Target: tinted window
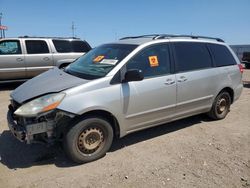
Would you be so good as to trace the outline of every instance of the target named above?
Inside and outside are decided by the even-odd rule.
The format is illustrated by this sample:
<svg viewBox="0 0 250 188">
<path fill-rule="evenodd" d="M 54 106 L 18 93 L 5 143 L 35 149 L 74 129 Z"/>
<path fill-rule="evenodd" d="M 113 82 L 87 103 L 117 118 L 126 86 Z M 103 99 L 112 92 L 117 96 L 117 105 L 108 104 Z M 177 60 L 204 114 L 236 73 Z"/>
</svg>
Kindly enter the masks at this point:
<svg viewBox="0 0 250 188">
<path fill-rule="evenodd" d="M 0 44 L 0 55 L 16 54 L 21 54 L 21 50 L 20 43 L 19 41 L 2 41 Z"/>
<path fill-rule="evenodd" d="M 77 41 L 61 40 L 53 40 L 54 45 L 57 51 L 57 52 L 61 53 L 78 52 L 88 52 L 90 50 L 90 46 L 84 42 L 82 41 Z"/>
<path fill-rule="evenodd" d="M 244 52 L 243 55 L 242 59 L 243 61 L 247 61 L 250 62 L 250 52 Z"/>
<path fill-rule="evenodd" d="M 46 42 L 41 40 L 27 40 L 25 41 L 26 45 L 27 53 L 30 54 L 40 54 L 49 53 L 49 51 L 48 46 Z"/>
<path fill-rule="evenodd" d="M 212 61 L 208 50 L 206 46 L 207 45 L 202 43 L 182 42 L 177 42 L 179 43 L 174 43 L 175 55 L 177 67 L 177 70 L 181 72 L 184 71 L 188 71 L 202 69 L 212 67 Z"/>
<path fill-rule="evenodd" d="M 234 58 L 233 57 L 233 56 L 227 48 L 226 46 L 213 44 L 209 44 L 209 49 L 210 47 L 211 51 L 213 54 L 216 66 L 220 67 L 221 66 L 225 66 L 232 65 L 236 64 L 236 62 Z"/>
<path fill-rule="evenodd" d="M 148 77 L 152 77 L 162 75 L 169 73 L 170 73 L 170 63 L 168 45 L 166 44 L 162 44 L 160 45 L 156 45 L 145 49 L 140 52 L 127 63 L 127 69 L 138 69 L 142 70 L 145 78 Z"/>
</svg>

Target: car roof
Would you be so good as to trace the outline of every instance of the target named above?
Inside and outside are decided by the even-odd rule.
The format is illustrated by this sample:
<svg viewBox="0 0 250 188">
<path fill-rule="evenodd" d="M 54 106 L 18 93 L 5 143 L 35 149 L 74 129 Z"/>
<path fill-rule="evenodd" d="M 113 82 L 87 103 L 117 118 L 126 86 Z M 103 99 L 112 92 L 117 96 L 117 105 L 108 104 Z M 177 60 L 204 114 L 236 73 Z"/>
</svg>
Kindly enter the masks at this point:
<svg viewBox="0 0 250 188">
<path fill-rule="evenodd" d="M 10 40 L 25 39 L 29 39 L 33 40 L 38 39 L 49 39 L 64 40 L 81 40 L 80 38 L 72 37 L 39 37 L 25 36 L 21 36 L 19 37 L 12 37 L 4 38 L 0 38 L 0 40 Z M 82 41 L 84 41 L 83 39 Z"/>
<path fill-rule="evenodd" d="M 152 34 L 154 35 L 149 35 L 133 36 L 121 38 L 119 41 L 118 41 L 114 43 L 123 44 L 132 44 L 139 45 L 153 41 L 159 40 L 172 41 L 185 41 L 204 42 L 209 42 L 222 44 L 224 41 L 222 39 L 218 38 L 202 36 L 186 35 L 179 35 L 161 34 Z"/>
<path fill-rule="evenodd" d="M 139 45 L 152 41 L 152 39 L 150 38 L 133 38 L 135 39 L 130 38 L 132 39 L 127 39 L 116 41 L 116 43 L 121 44 L 132 44 Z"/>
</svg>

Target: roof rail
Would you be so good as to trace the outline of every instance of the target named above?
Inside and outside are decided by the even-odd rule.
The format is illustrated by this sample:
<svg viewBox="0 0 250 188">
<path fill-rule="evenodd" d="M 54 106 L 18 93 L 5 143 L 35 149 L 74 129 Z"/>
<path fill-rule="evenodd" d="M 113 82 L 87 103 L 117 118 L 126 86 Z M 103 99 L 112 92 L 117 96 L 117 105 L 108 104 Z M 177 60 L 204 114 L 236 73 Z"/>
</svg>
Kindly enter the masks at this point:
<svg viewBox="0 0 250 188">
<path fill-rule="evenodd" d="M 118 39 L 121 40 L 130 39 L 143 38 L 152 38 L 153 39 L 155 37 L 159 36 L 159 34 L 148 34 L 150 35 L 146 35 L 132 36 L 125 37 Z"/>
<path fill-rule="evenodd" d="M 223 42 L 225 41 L 219 38 L 211 37 L 202 36 L 190 35 L 176 35 L 162 34 L 164 35 L 159 35 L 153 38 L 154 40 L 157 39 L 172 38 L 188 38 L 197 39 L 201 38 L 204 39 L 208 39 L 215 40 L 219 42 Z"/>
<path fill-rule="evenodd" d="M 120 40 L 130 39 L 143 38 L 152 38 L 152 40 L 160 39 L 169 38 L 187 38 L 198 39 L 200 38 L 204 39 L 208 39 L 215 40 L 219 42 L 223 42 L 225 41 L 219 38 L 209 37 L 203 36 L 187 35 L 180 35 L 164 34 L 151 34 L 149 35 L 133 36 L 121 38 Z"/>
<path fill-rule="evenodd" d="M 45 38 L 54 39 L 52 38 L 59 39 L 79 39 L 81 38 L 73 37 L 46 37 L 42 36 L 44 37 L 34 36 L 29 36 L 25 35 L 27 36 L 20 36 L 17 38 Z"/>
</svg>

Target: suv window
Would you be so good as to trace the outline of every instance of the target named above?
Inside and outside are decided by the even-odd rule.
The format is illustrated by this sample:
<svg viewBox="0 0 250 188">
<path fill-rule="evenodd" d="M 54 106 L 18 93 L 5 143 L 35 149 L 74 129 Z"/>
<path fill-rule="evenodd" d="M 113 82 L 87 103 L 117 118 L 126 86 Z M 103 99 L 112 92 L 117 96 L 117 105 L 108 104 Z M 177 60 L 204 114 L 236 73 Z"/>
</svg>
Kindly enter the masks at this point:
<svg viewBox="0 0 250 188">
<path fill-rule="evenodd" d="M 242 61 L 246 61 L 250 62 L 250 52 L 243 52 L 243 54 Z"/>
<path fill-rule="evenodd" d="M 8 41 L 4 41 L 0 42 L 0 55 L 16 54 L 21 54 L 21 51 L 20 42 L 16 40 L 10 40 Z"/>
<path fill-rule="evenodd" d="M 152 77 L 166 74 L 170 73 L 170 62 L 169 49 L 168 44 L 161 44 L 159 45 L 155 45 L 142 50 L 130 60 L 128 61 L 127 65 L 127 69 L 138 69 L 142 70 L 145 78 L 150 77 Z"/>
<path fill-rule="evenodd" d="M 209 44 L 209 48 L 210 48 L 212 53 L 214 57 L 215 63 L 217 67 L 224 66 L 235 65 L 236 63 L 236 62 L 233 56 L 226 46 L 214 44 Z"/>
<path fill-rule="evenodd" d="M 46 41 L 40 40 L 26 40 L 25 42 L 28 55 L 29 54 L 40 54 L 49 53 L 48 45 L 47 45 Z"/>
<path fill-rule="evenodd" d="M 61 40 L 52 40 L 55 47 L 57 51 L 57 52 L 61 53 L 78 52 L 87 52 L 91 49 L 89 45 L 82 41 L 77 41 Z"/>
<path fill-rule="evenodd" d="M 177 42 L 173 44 L 175 51 L 175 55 L 177 70 L 178 71 L 180 72 L 187 71 L 202 69 L 212 67 L 212 62 L 211 57 L 205 43 L 189 42 Z"/>
</svg>

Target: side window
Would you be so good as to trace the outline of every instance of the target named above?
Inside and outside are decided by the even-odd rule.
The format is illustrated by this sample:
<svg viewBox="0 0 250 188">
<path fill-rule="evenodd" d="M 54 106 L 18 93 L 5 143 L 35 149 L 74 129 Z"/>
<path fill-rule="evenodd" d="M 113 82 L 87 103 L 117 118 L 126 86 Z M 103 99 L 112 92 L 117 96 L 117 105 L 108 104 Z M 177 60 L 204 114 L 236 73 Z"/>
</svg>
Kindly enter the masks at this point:
<svg viewBox="0 0 250 188">
<path fill-rule="evenodd" d="M 157 45 L 149 47 L 141 51 L 137 54 L 130 60 L 127 63 L 127 69 L 138 69 L 142 70 L 145 78 L 149 77 L 153 77 L 170 73 L 170 62 L 168 44 L 160 44 L 162 45 Z"/>
<path fill-rule="evenodd" d="M 57 52 L 62 53 L 66 53 L 71 52 L 71 46 L 69 41 L 65 40 L 52 40 L 53 43 L 57 51 Z"/>
<path fill-rule="evenodd" d="M 40 40 L 26 40 L 25 42 L 28 55 L 29 54 L 42 54 L 49 53 L 48 45 L 47 45 L 46 41 Z"/>
<path fill-rule="evenodd" d="M 19 54 L 23 53 L 21 51 L 20 42 L 16 40 L 12 40 L 8 41 L 4 41 L 0 42 L 0 55 L 18 54 Z"/>
<path fill-rule="evenodd" d="M 81 41 L 72 41 L 72 48 L 73 50 L 71 51 L 76 52 L 88 52 L 90 49 L 89 44 L 88 46 L 85 42 Z"/>
<path fill-rule="evenodd" d="M 189 42 L 177 42 L 173 44 L 175 52 L 175 56 L 177 67 L 177 71 L 181 72 L 201 69 L 208 68 L 212 67 L 212 61 L 208 50 L 206 46 L 207 45 L 203 43 Z"/>
<path fill-rule="evenodd" d="M 57 52 L 62 53 L 79 52 L 88 52 L 90 49 L 89 44 L 88 46 L 85 42 L 81 41 L 77 41 L 61 40 L 52 40 L 53 43 L 57 51 Z"/>
<path fill-rule="evenodd" d="M 236 63 L 236 62 L 233 56 L 229 50 L 228 50 L 226 46 L 214 44 L 209 44 L 209 48 L 210 48 L 212 53 L 214 57 L 215 63 L 217 67 L 224 66 L 235 65 Z"/>
</svg>

